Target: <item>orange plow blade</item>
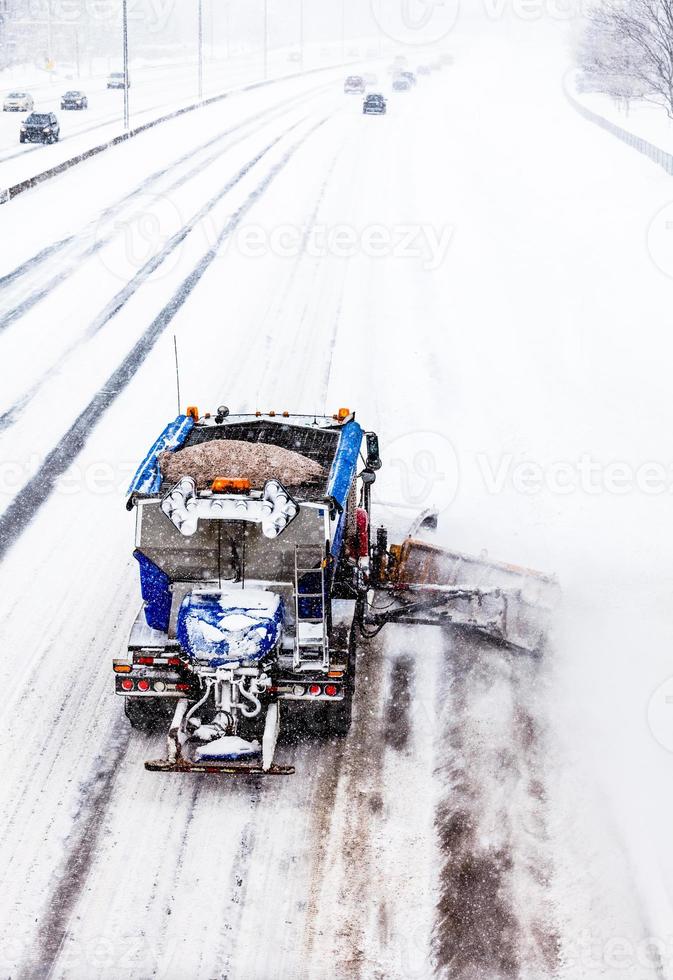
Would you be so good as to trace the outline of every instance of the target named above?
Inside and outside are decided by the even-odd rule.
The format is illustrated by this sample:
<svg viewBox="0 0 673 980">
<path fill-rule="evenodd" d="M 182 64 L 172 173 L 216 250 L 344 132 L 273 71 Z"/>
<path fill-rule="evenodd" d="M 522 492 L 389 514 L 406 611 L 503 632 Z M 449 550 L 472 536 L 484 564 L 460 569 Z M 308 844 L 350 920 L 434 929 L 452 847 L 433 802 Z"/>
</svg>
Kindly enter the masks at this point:
<svg viewBox="0 0 673 980">
<path fill-rule="evenodd" d="M 555 579 L 537 571 L 491 560 L 484 555 L 475 557 L 447 550 L 409 537 L 401 546 L 391 546 L 391 562 L 387 570 L 387 580 L 402 607 L 406 605 L 410 617 L 398 616 L 399 621 L 448 624 L 478 631 L 500 642 L 526 652 L 539 653 L 543 649 L 554 609 L 559 599 L 559 588 Z"/>
</svg>

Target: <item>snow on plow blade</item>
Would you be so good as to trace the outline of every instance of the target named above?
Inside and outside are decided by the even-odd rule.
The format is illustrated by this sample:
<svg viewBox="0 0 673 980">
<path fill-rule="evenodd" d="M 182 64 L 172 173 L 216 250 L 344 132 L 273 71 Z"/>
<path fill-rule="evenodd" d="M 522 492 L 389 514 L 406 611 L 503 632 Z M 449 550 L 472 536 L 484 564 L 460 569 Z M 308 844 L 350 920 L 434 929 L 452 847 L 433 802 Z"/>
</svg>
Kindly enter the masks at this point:
<svg viewBox="0 0 673 980">
<path fill-rule="evenodd" d="M 389 580 L 397 593 L 407 597 L 402 603 L 408 605 L 411 622 L 449 622 L 455 626 L 477 631 L 511 647 L 530 653 L 541 653 L 549 627 L 553 610 L 558 600 L 559 590 L 556 580 L 537 571 L 489 560 L 486 556 L 473 557 L 450 551 L 409 537 L 402 545 L 392 547 L 393 566 L 389 571 Z"/>
</svg>

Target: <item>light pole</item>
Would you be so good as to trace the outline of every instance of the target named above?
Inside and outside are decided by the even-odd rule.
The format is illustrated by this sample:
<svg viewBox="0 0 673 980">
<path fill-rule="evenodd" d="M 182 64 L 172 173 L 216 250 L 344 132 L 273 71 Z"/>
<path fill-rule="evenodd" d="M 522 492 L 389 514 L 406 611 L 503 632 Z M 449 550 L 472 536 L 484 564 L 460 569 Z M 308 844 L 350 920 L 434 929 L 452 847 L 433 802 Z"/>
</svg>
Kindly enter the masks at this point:
<svg viewBox="0 0 673 980">
<path fill-rule="evenodd" d="M 300 71 L 304 72 L 304 0 L 299 0 L 300 6 Z"/>
<path fill-rule="evenodd" d="M 50 73 L 50 81 L 52 77 L 51 73 L 52 57 L 52 15 L 51 0 L 47 0 L 47 63 Z"/>
<path fill-rule="evenodd" d="M 264 79 L 268 79 L 268 0 L 264 0 Z"/>
<path fill-rule="evenodd" d="M 203 0 L 198 0 L 198 98 L 201 102 L 203 98 Z"/>
<path fill-rule="evenodd" d="M 342 63 L 345 63 L 345 0 L 341 0 L 341 57 Z"/>
<path fill-rule="evenodd" d="M 129 94 L 128 57 L 128 23 L 127 0 L 122 0 L 122 21 L 123 43 L 123 61 L 124 83 L 124 129 L 129 130 Z"/>
</svg>

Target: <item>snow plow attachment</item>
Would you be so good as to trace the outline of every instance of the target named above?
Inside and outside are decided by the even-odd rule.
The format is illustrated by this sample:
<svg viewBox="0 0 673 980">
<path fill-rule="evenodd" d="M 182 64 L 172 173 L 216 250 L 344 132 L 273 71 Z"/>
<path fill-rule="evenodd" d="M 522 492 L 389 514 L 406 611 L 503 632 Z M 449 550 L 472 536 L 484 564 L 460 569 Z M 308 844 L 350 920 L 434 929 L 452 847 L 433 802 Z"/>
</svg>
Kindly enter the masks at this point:
<svg viewBox="0 0 673 980">
<path fill-rule="evenodd" d="M 402 545 L 391 546 L 389 552 L 382 541 L 378 543 L 377 554 L 386 556 L 375 567 L 375 572 L 393 600 L 393 604 L 380 612 L 374 610 L 367 618 L 368 625 L 379 626 L 392 621 L 429 625 L 448 625 L 476 632 L 520 652 L 539 654 L 543 648 L 553 609 L 558 600 L 559 589 L 555 579 L 533 570 L 489 560 L 486 556 L 472 557 L 444 549 L 413 538 L 407 538 Z"/>
</svg>

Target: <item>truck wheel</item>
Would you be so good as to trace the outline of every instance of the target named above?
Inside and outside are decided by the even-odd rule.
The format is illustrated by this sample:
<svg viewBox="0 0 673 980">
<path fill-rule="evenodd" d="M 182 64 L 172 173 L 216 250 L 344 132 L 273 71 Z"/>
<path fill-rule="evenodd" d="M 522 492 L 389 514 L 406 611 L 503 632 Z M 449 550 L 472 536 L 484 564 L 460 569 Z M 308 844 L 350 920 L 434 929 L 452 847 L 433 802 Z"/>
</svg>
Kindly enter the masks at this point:
<svg viewBox="0 0 673 980">
<path fill-rule="evenodd" d="M 155 730 L 159 725 L 166 722 L 170 716 L 164 699 L 156 698 L 134 698 L 125 698 L 124 708 L 125 713 L 132 727 L 138 730 L 148 732 Z"/>
</svg>

